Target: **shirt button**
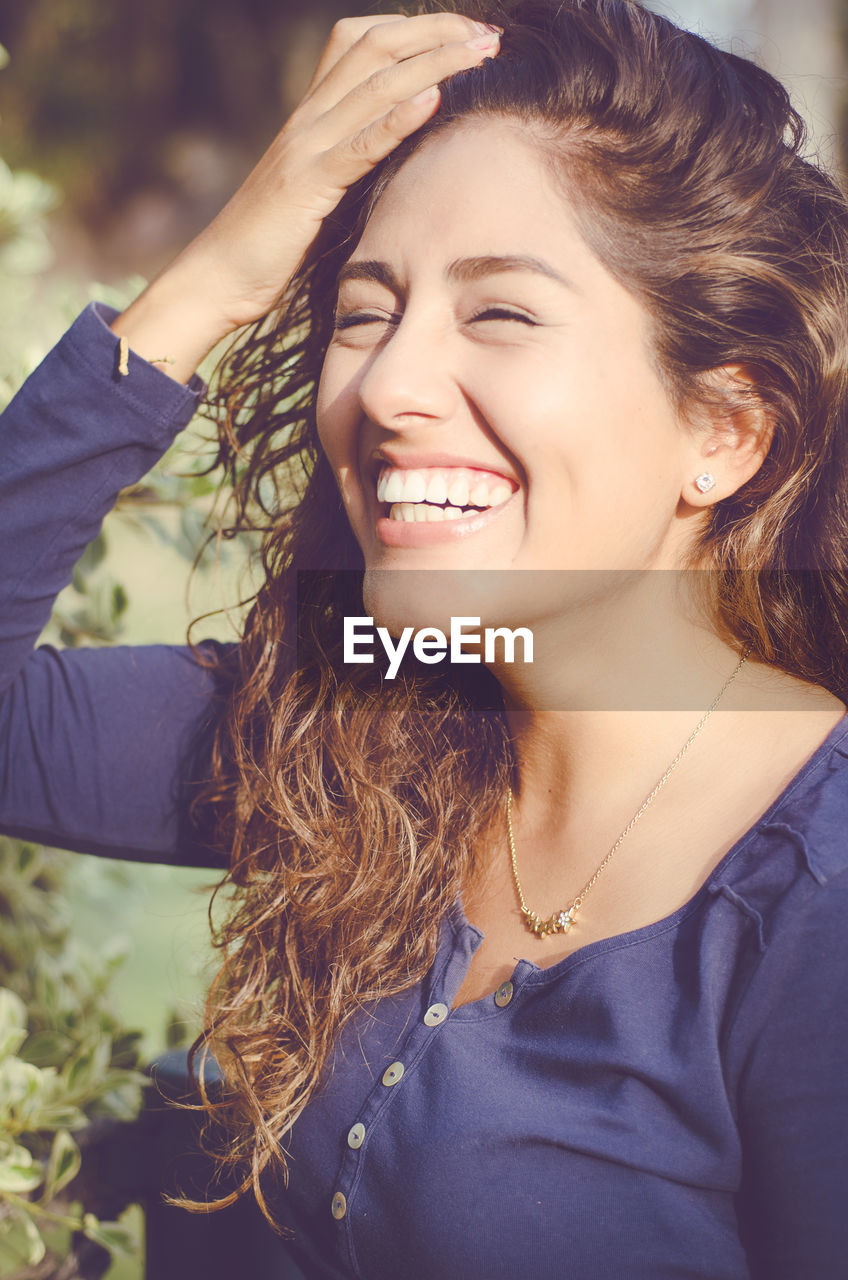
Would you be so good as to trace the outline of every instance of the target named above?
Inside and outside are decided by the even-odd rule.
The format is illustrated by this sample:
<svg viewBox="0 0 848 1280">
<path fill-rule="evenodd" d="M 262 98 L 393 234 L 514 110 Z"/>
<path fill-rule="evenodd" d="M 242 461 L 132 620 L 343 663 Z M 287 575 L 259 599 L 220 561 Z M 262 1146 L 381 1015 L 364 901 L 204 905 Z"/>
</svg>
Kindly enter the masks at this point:
<svg viewBox="0 0 848 1280">
<path fill-rule="evenodd" d="M 426 1012 L 423 1019 L 424 1023 L 428 1026 L 436 1026 L 443 1022 L 447 1017 L 449 1012 L 448 1007 L 442 1003 L 436 1003 L 429 1007 Z"/>
<path fill-rule="evenodd" d="M 506 1007 L 510 1002 L 513 996 L 514 988 L 513 983 L 507 979 L 496 991 L 494 995 L 494 1002 L 500 1008 Z"/>
<path fill-rule="evenodd" d="M 366 1130 L 364 1124 L 360 1123 L 356 1123 L 350 1129 L 347 1136 L 347 1142 L 349 1147 L 353 1149 L 359 1149 L 364 1141 Z"/>
<path fill-rule="evenodd" d="M 386 1086 L 392 1086 L 399 1082 L 403 1075 L 405 1069 L 403 1064 L 399 1061 L 395 1061 L 384 1072 L 382 1078 L 382 1083 Z"/>
<path fill-rule="evenodd" d="M 331 1209 L 332 1215 L 336 1220 L 340 1220 L 344 1218 L 346 1213 L 346 1199 L 343 1193 L 337 1192 L 333 1197 L 331 1205 Z"/>
</svg>

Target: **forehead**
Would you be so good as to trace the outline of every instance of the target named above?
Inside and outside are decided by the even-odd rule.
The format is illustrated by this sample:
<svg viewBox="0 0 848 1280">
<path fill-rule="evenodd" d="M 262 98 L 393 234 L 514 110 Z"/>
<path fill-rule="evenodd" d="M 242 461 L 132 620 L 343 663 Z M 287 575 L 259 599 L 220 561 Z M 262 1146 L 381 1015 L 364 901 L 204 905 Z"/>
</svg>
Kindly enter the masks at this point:
<svg viewBox="0 0 848 1280">
<path fill-rule="evenodd" d="M 371 257 L 378 248 L 415 252 L 417 256 L 470 252 L 503 253 L 555 248 L 565 252 L 589 251 L 581 240 L 567 200 L 557 185 L 535 140 L 517 121 L 484 118 L 464 120 L 436 132 L 407 160 L 385 189 L 368 221 L 353 258 Z"/>
</svg>

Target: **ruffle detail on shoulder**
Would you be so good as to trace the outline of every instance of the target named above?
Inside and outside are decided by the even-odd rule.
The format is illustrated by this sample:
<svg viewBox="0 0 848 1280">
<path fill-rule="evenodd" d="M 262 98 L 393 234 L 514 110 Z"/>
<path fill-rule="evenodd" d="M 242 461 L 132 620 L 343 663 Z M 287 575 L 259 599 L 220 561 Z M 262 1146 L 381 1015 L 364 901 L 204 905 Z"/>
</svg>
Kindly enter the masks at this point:
<svg viewBox="0 0 848 1280">
<path fill-rule="evenodd" d="M 759 910 L 728 884 L 723 883 L 709 885 L 709 891 L 712 896 L 722 896 L 735 906 L 746 919 L 751 922 L 756 936 L 758 950 L 763 952 L 766 948 L 763 917 Z"/>
<path fill-rule="evenodd" d="M 760 953 L 769 946 L 777 918 L 784 920 L 816 896 L 821 888 L 848 870 L 848 717 L 832 731 L 829 744 L 824 743 L 752 831 L 750 836 L 709 884 L 709 895 L 714 901 L 721 898 L 732 904 L 750 924 Z"/>
<path fill-rule="evenodd" d="M 821 885 L 848 869 L 848 737 L 844 733 L 834 744 L 817 769 L 811 785 L 801 787 L 761 830 L 781 835 L 793 844 L 802 858 L 807 871 Z"/>
</svg>

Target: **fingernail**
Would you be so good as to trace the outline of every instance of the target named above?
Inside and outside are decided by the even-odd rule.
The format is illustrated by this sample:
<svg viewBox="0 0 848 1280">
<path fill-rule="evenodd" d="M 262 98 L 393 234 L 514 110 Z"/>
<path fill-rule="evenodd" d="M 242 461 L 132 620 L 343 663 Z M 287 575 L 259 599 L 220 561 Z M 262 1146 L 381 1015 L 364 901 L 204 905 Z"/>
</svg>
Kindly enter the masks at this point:
<svg viewBox="0 0 848 1280">
<path fill-rule="evenodd" d="M 424 90 L 413 97 L 410 102 L 414 105 L 424 105 L 429 103 L 438 98 L 440 92 L 438 87 L 434 86 Z"/>
<path fill-rule="evenodd" d="M 489 33 L 466 42 L 467 46 L 473 49 L 484 49 L 492 47 L 499 42 L 497 34 Z"/>
</svg>

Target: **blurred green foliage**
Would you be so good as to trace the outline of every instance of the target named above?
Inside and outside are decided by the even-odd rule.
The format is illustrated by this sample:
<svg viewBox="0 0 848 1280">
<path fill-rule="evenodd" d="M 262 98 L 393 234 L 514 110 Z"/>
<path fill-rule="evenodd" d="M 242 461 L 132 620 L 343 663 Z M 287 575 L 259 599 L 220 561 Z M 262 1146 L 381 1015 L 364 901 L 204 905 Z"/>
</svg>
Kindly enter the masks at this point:
<svg viewBox="0 0 848 1280">
<path fill-rule="evenodd" d="M 0 1274 L 10 1278 L 38 1265 L 38 1276 L 53 1276 L 52 1261 L 69 1277 L 87 1274 L 73 1265 L 73 1254 L 85 1256 L 84 1241 L 114 1252 L 137 1253 L 138 1243 L 120 1221 L 101 1221 L 90 1209 L 81 1174 L 84 1155 L 104 1122 L 131 1120 L 137 1115 L 146 1078 L 138 1070 L 138 1033 L 124 1029 L 108 1007 L 108 982 L 121 955 L 97 953 L 70 934 L 61 896 L 67 856 L 0 838 Z"/>
<path fill-rule="evenodd" d="M 145 0 L 144 5 L 117 0 L 5 0 L 0 7 L 0 41 L 11 51 L 11 66 L 0 82 L 0 114 L 5 158 L 16 167 L 29 166 L 37 155 L 39 171 L 62 188 L 69 217 L 97 240 L 99 254 L 107 253 L 110 231 L 125 225 L 134 197 L 143 197 L 155 223 L 171 217 L 174 225 L 164 231 L 175 248 L 206 222 L 274 135 L 301 95 L 333 20 L 360 9 L 346 0 L 238 0 Z M 151 270 L 162 264 L 145 256 L 144 234 L 132 234 L 133 269 Z"/>
<path fill-rule="evenodd" d="M 88 1172 L 89 1158 L 103 1136 L 138 1113 L 146 1080 L 139 1069 L 139 1033 L 125 1027 L 110 1005 L 110 985 L 122 958 L 121 946 L 88 946 L 72 932 L 66 898 L 72 856 L 0 837 L 0 1274 L 10 1280 L 72 1280 L 103 1275 L 112 1253 L 138 1255 L 139 1243 L 123 1222 L 102 1219 L 102 1189 Z M 56 187 L 31 173 L 12 169 L 0 158 L 0 291 L 2 295 L 0 409 L 92 294 L 120 306 L 136 294 L 143 282 L 136 279 L 114 288 L 90 287 L 52 270 L 48 217 L 60 202 Z M 202 539 L 216 479 L 201 472 L 203 459 L 181 456 L 189 474 L 173 476 L 164 465 L 119 498 L 120 517 L 141 526 L 192 560 Z M 72 587 L 64 593 L 48 629 L 49 639 L 65 646 L 109 643 L 121 636 L 128 598 L 125 584 L 103 568 L 109 541 L 108 524 L 76 565 Z M 101 863 L 96 873 L 107 879 L 121 873 L 113 864 Z M 110 1219 L 124 1206 L 109 1206 Z"/>
</svg>

